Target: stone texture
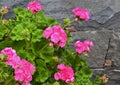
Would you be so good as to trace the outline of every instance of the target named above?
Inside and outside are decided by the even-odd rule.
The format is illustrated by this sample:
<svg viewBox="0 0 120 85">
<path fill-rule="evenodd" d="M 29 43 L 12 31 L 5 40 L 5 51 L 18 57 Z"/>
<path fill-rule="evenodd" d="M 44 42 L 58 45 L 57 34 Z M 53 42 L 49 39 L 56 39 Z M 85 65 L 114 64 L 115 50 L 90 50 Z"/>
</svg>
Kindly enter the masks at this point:
<svg viewBox="0 0 120 85">
<path fill-rule="evenodd" d="M 109 48 L 107 57 L 105 58 L 110 58 L 112 60 L 114 68 L 115 67 L 119 67 L 120 69 L 120 31 L 113 31 L 113 35 L 112 33 L 113 37 L 112 39 L 111 39 Z"/>
<path fill-rule="evenodd" d="M 120 85 L 120 81 L 108 81 L 108 83 L 104 84 L 100 84 L 103 85 Z"/>
<path fill-rule="evenodd" d="M 72 43 L 73 43 L 77 40 L 83 40 L 88 39 L 94 42 L 95 46 L 92 48 L 89 56 L 91 57 L 86 59 L 89 61 L 87 62 L 89 62 L 89 66 L 91 67 L 95 67 L 93 68 L 97 67 L 98 68 L 103 67 L 104 61 L 108 47 L 109 38 L 111 37 L 111 32 L 109 31 L 81 31 L 79 32 L 75 32 L 71 33 L 73 38 Z"/>
<path fill-rule="evenodd" d="M 107 73 L 107 77 L 111 80 L 119 80 L 120 82 L 120 72 L 116 72 L 112 71 Z"/>
</svg>

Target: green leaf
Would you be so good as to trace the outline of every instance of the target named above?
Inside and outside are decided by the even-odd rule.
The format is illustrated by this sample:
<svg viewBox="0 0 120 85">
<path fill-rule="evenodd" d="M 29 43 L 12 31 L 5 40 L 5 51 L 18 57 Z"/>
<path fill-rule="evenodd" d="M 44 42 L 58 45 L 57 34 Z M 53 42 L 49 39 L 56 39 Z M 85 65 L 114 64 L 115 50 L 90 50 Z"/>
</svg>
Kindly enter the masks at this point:
<svg viewBox="0 0 120 85">
<path fill-rule="evenodd" d="M 5 40 L 1 42 L 0 43 L 0 50 L 1 50 L 7 47 L 11 47 L 13 43 L 14 42 L 9 40 Z"/>
<path fill-rule="evenodd" d="M 42 68 L 38 67 L 37 70 L 37 74 L 35 79 L 38 83 L 40 81 L 41 82 L 45 82 L 50 76 L 50 71 L 46 68 Z"/>
<path fill-rule="evenodd" d="M 54 84 L 52 85 L 60 85 L 59 82 L 54 82 Z"/>
<path fill-rule="evenodd" d="M 26 28 L 22 26 L 24 26 L 24 24 L 19 24 L 15 26 L 12 31 L 11 36 L 12 40 L 17 40 L 15 41 L 23 40 L 24 39 L 23 34 L 23 30 Z"/>
<path fill-rule="evenodd" d="M 8 31 L 8 30 L 4 25 L 0 25 L 0 40 L 2 40 L 4 36 Z"/>
<path fill-rule="evenodd" d="M 36 18 L 40 19 L 40 20 L 44 19 L 45 15 L 44 17 L 44 12 L 42 11 L 40 11 L 36 13 Z"/>
<path fill-rule="evenodd" d="M 33 43 L 38 42 L 41 40 L 39 39 L 43 37 L 43 31 L 40 29 L 36 29 L 38 30 L 34 30 L 32 33 L 32 41 Z"/>
<path fill-rule="evenodd" d="M 53 56 L 54 50 L 54 48 L 49 46 L 49 42 L 45 40 L 40 41 L 39 43 L 35 43 L 34 46 L 35 51 L 38 56 L 39 56 L 39 58 L 43 59 L 46 63 L 51 61 Z M 44 43 L 43 44 L 43 42 L 44 42 Z"/>
<path fill-rule="evenodd" d="M 48 25 L 49 26 L 60 25 L 54 18 L 50 17 L 46 17 L 46 21 Z"/>
</svg>

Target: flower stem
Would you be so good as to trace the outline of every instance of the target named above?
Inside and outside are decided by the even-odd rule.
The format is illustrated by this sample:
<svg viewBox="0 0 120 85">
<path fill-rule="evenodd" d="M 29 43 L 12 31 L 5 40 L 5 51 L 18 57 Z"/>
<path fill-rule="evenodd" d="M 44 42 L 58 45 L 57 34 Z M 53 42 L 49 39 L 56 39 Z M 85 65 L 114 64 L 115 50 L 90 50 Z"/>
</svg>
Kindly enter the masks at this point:
<svg viewBox="0 0 120 85">
<path fill-rule="evenodd" d="M 3 18 L 3 14 L 1 14 L 1 21 Z"/>
</svg>

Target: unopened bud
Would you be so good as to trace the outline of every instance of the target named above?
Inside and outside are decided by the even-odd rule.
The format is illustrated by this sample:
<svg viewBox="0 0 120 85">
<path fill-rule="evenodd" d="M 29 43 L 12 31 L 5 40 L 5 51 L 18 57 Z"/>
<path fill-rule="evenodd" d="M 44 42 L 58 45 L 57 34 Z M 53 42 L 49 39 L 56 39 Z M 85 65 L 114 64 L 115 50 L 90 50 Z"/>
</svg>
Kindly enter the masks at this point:
<svg viewBox="0 0 120 85">
<path fill-rule="evenodd" d="M 4 19 L 3 21 L 2 19 L 2 24 L 6 25 L 10 22 L 9 21 Z"/>
<path fill-rule="evenodd" d="M 87 52 L 85 52 L 82 54 L 86 57 L 90 57 L 89 56 Z"/>
<path fill-rule="evenodd" d="M 59 60 L 57 56 L 53 56 L 52 58 L 55 62 L 59 62 Z"/>
<path fill-rule="evenodd" d="M 8 13 L 8 8 L 9 7 L 5 6 L 1 8 L 0 11 L 1 14 L 5 14 Z"/>
<path fill-rule="evenodd" d="M 104 83 L 107 83 L 108 81 L 108 79 L 105 74 L 99 79 Z"/>
<path fill-rule="evenodd" d="M 25 37 L 30 35 L 30 31 L 28 29 L 24 29 L 22 32 L 23 36 L 25 36 Z"/>
</svg>

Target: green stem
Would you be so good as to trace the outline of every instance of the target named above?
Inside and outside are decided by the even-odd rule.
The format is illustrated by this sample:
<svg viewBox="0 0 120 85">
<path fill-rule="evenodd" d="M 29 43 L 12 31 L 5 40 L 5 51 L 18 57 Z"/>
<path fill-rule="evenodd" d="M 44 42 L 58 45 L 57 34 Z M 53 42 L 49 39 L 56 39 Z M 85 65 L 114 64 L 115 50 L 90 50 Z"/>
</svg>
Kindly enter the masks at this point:
<svg viewBox="0 0 120 85">
<path fill-rule="evenodd" d="M 1 14 L 1 21 L 3 18 L 3 14 Z"/>
<path fill-rule="evenodd" d="M 64 25 L 63 28 L 65 28 L 65 27 L 70 25 L 71 23 L 75 22 L 74 18 L 73 21 L 72 19 L 69 25 Z"/>
<path fill-rule="evenodd" d="M 42 50 L 48 46 L 48 44 L 47 44 L 40 50 Z"/>
<path fill-rule="evenodd" d="M 74 70 L 76 70 L 76 67 L 77 59 L 79 56 L 78 52 L 77 54 L 76 52 L 74 60 L 74 66 L 73 64 Z"/>
<path fill-rule="evenodd" d="M 26 45 L 26 49 L 28 52 L 29 48 L 29 43 L 26 39 L 25 41 Z"/>
</svg>

